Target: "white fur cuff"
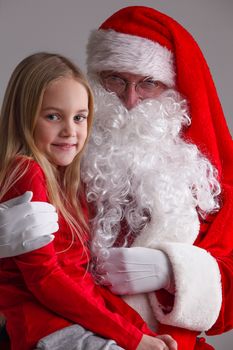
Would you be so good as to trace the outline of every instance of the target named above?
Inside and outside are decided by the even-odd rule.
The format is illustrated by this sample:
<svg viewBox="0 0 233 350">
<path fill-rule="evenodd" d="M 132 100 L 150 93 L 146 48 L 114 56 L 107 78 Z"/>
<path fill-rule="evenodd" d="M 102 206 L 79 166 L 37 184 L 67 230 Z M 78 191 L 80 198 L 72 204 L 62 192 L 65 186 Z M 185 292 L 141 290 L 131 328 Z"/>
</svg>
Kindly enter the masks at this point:
<svg viewBox="0 0 233 350">
<path fill-rule="evenodd" d="M 175 299 L 173 308 L 170 313 L 164 313 L 162 307 L 159 303 L 154 293 L 149 295 L 152 307 L 157 319 L 162 323 L 198 331 L 207 331 L 216 321 L 220 311 L 222 300 L 221 277 L 218 265 L 215 259 L 206 251 L 198 247 L 187 244 L 179 243 L 160 243 L 152 248 L 160 249 L 168 255 L 172 265 L 176 287 Z"/>
</svg>

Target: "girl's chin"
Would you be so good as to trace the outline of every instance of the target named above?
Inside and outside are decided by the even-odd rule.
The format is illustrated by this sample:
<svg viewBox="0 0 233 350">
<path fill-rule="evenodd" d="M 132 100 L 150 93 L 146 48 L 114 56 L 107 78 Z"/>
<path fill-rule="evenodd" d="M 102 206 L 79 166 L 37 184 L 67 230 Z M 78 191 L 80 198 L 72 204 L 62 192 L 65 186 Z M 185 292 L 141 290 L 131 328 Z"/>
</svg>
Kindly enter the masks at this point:
<svg viewBox="0 0 233 350">
<path fill-rule="evenodd" d="M 74 155 L 74 157 L 67 159 L 65 159 L 65 157 L 62 159 L 50 159 L 50 162 L 56 167 L 66 167 L 70 165 L 73 161 L 75 157 Z"/>
</svg>

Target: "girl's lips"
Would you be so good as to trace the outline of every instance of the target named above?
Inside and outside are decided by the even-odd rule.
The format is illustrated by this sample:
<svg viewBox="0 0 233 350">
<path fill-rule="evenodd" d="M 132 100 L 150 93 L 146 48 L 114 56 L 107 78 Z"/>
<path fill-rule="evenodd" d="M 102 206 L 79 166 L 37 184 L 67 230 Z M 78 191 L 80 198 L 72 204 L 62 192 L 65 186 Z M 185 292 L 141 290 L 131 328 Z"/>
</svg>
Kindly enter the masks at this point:
<svg viewBox="0 0 233 350">
<path fill-rule="evenodd" d="M 64 143 L 60 144 L 52 144 L 52 146 L 57 147 L 61 149 L 68 150 L 74 147 L 76 147 L 76 144 L 71 144 Z"/>
</svg>

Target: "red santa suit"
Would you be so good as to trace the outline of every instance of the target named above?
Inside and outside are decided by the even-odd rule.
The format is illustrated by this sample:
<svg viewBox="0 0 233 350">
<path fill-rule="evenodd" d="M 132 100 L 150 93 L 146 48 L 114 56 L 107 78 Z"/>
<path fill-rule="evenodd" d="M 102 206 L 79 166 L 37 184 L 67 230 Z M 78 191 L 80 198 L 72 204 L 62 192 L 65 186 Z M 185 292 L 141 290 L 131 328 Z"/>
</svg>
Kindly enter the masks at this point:
<svg viewBox="0 0 233 350">
<path fill-rule="evenodd" d="M 233 144 L 209 69 L 203 56 L 196 42 L 186 30 L 173 19 L 153 9 L 140 6 L 134 6 L 121 9 L 110 17 L 100 26 L 99 30 L 92 33 L 88 47 L 88 68 L 90 76 L 94 79 L 99 72 L 104 71 L 127 72 L 151 77 L 161 81 L 169 87 L 175 87 L 188 101 L 191 120 L 191 124 L 183 133 L 182 138 L 188 142 L 195 144 L 217 169 L 219 182 L 221 186 L 220 209 L 216 214 L 207 217 L 194 225 L 192 230 L 187 231 L 185 226 L 180 230 L 178 235 L 174 232 L 155 231 L 157 223 L 152 220 L 135 240 L 134 245 L 158 249 L 162 250 L 169 258 L 173 269 L 175 284 L 175 294 L 172 295 L 163 290 L 149 295 L 150 303 L 155 318 L 159 323 L 159 331 L 173 335 L 178 341 L 180 349 L 207 349 L 208 345 L 201 341 L 196 344 L 196 335 L 203 331 L 210 335 L 220 334 L 231 329 L 233 325 L 233 306 L 232 302 L 233 290 L 233 219 Z M 138 310 L 145 311 L 143 299 L 148 296 L 130 296 L 132 305 Z M 96 144 L 99 142 L 96 135 Z M 145 319 L 149 316 L 144 314 Z"/>
</svg>

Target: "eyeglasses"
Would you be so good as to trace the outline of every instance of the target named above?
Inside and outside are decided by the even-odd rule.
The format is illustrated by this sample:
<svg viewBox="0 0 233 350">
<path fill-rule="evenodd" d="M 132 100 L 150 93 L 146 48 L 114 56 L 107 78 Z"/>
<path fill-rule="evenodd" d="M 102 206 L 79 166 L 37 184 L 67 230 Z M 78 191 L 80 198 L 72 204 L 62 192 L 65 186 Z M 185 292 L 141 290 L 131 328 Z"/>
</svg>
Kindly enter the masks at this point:
<svg viewBox="0 0 233 350">
<path fill-rule="evenodd" d="M 140 81 L 136 82 L 131 82 L 124 79 L 116 75 L 109 75 L 107 76 L 101 76 L 101 79 L 104 87 L 107 91 L 116 93 L 118 95 L 122 95 L 126 90 L 128 85 L 133 85 L 135 86 L 135 90 L 141 98 L 148 98 L 157 96 L 161 93 L 166 89 L 166 85 L 159 81 L 153 80 L 152 78 L 148 77 L 147 77 Z"/>
</svg>

